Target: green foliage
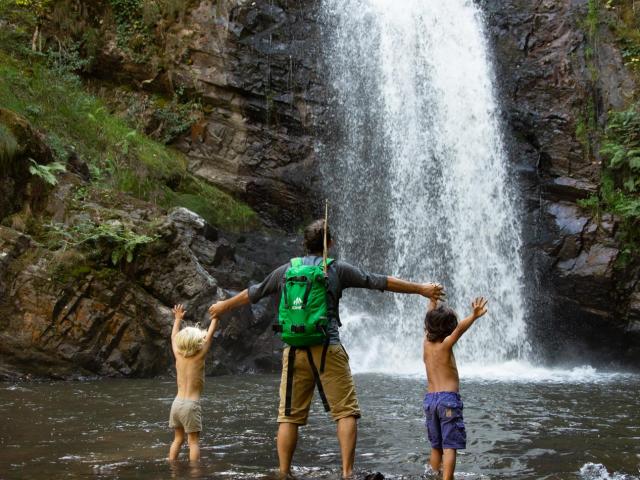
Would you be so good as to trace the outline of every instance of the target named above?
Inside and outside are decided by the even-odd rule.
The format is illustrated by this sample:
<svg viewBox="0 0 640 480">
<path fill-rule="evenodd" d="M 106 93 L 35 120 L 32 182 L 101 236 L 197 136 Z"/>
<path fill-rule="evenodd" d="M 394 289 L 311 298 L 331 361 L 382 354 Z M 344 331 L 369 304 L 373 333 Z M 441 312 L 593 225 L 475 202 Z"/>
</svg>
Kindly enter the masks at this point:
<svg viewBox="0 0 640 480">
<path fill-rule="evenodd" d="M 244 204 L 236 201 L 231 196 L 208 184 L 203 181 L 191 176 L 183 177 L 176 191 L 168 190 L 165 199 L 165 206 L 179 206 L 187 208 L 199 214 L 209 223 L 229 230 L 244 231 L 257 227 L 259 223 L 257 215 L 251 208 Z"/>
<path fill-rule="evenodd" d="M 68 152 L 64 141 L 58 135 L 54 133 L 50 133 L 47 137 L 47 144 L 51 149 L 54 157 L 57 161 L 61 163 L 66 162 L 68 156 Z"/>
<path fill-rule="evenodd" d="M 7 50 L 11 49 L 16 55 L 20 54 L 24 51 L 30 51 L 30 43 L 32 39 L 33 32 L 39 20 L 35 13 L 29 9 L 16 5 L 15 0 L 0 0 L 0 20 L 2 23 L 0 30 L 0 46 Z"/>
<path fill-rule="evenodd" d="M 28 10 L 32 12 L 39 16 L 43 16 L 53 3 L 53 0 L 13 0 L 13 3 L 17 6 Z"/>
<path fill-rule="evenodd" d="M 56 63 L 50 56 L 32 52 L 27 46 L 31 39 L 30 34 L 21 34 L 12 38 L 11 42 L 3 42 L 9 29 L 0 28 L 0 107 L 6 108 L 24 116 L 41 131 L 46 132 L 47 143 L 53 151 L 56 162 L 63 164 L 71 151 L 87 163 L 93 178 L 92 188 L 121 190 L 143 200 L 159 203 L 166 207 L 185 206 L 202 214 L 211 223 L 228 229 L 241 230 L 258 224 L 256 214 L 249 207 L 201 180 L 197 180 L 187 172 L 185 158 L 181 153 L 153 140 L 134 129 L 123 119 L 111 114 L 104 102 L 84 90 L 81 81 L 73 72 L 83 66 L 75 62 L 79 55 L 77 47 L 71 55 Z M 195 103 L 180 104 L 177 99 L 160 106 L 159 118 L 163 121 L 162 140 L 168 140 L 189 127 Z M 0 156 L 7 159 L 15 144 L 5 130 L 0 130 Z M 3 3 L 9 0 L 0 0 L 0 22 L 4 17 Z M 47 176 L 43 171 L 38 170 L 39 174 Z"/>
<path fill-rule="evenodd" d="M 590 74 L 591 81 L 595 83 L 598 79 L 599 72 L 595 58 L 597 54 L 599 44 L 598 41 L 598 32 L 601 20 L 601 0 L 588 0 L 587 7 L 587 14 L 583 23 L 583 27 L 586 32 L 586 43 L 584 52 L 585 54 L 586 67 Z"/>
<path fill-rule="evenodd" d="M 81 52 L 81 44 L 73 41 L 64 46 L 61 42 L 57 45 L 57 49 L 51 48 L 46 51 L 47 62 L 50 69 L 62 76 L 72 75 L 66 79 L 69 81 L 74 81 L 77 79 L 73 75 L 87 70 L 89 66 L 93 63 L 93 58 L 83 56 Z"/>
<path fill-rule="evenodd" d="M 109 0 L 115 20 L 118 46 L 123 49 L 129 52 L 135 60 L 142 61 L 146 58 L 145 51 L 146 46 L 152 43 L 150 36 L 151 34 L 149 27 L 144 23 L 142 16 L 141 0 Z"/>
<path fill-rule="evenodd" d="M 610 112 L 608 124 L 605 130 L 605 135 L 600 153 L 607 162 L 607 167 L 613 172 L 613 177 L 624 192 L 631 193 L 637 192 L 640 185 L 640 113 L 636 104 L 626 110 L 617 112 Z"/>
<path fill-rule="evenodd" d="M 139 62 L 146 61 L 170 73 L 175 61 L 176 57 L 182 54 L 185 49 L 176 36 L 168 35 L 169 31 L 176 22 L 182 22 L 191 0 L 109 0 L 116 26 L 116 37 L 118 45 L 135 61 Z"/>
<path fill-rule="evenodd" d="M 126 108 L 126 117 L 138 130 L 143 131 L 152 138 L 167 145 L 189 130 L 192 126 L 201 116 L 202 106 L 200 102 L 196 100 L 181 101 L 178 92 L 169 100 L 163 97 L 155 95 L 148 96 L 129 92 L 122 92 L 125 100 L 116 103 L 116 108 Z"/>
<path fill-rule="evenodd" d="M 142 18 L 146 25 L 152 26 L 165 19 L 170 22 L 182 19 L 185 13 L 188 1 L 182 0 L 143 0 L 141 5 L 142 13 Z"/>
<path fill-rule="evenodd" d="M 53 246 L 62 246 L 65 250 L 69 248 L 76 248 L 89 251 L 97 247 L 100 252 L 108 254 L 110 261 L 114 266 L 120 264 L 124 261 L 131 263 L 135 257 L 136 252 L 141 247 L 157 240 L 159 236 L 138 233 L 129 226 L 117 220 L 112 220 L 97 224 L 90 221 L 82 222 L 76 225 L 68 226 L 57 224 L 49 225 Z"/>
<path fill-rule="evenodd" d="M 599 193 L 578 202 L 581 207 L 591 210 L 598 219 L 604 213 L 610 213 L 616 215 L 620 220 L 620 226 L 618 236 L 622 246 L 622 252 L 619 263 L 620 266 L 627 264 L 640 246 L 640 113 L 635 105 L 626 110 L 617 112 L 610 112 L 609 118 L 600 152 L 606 162 Z"/>
<path fill-rule="evenodd" d="M 594 39 L 596 36 L 600 20 L 600 0 L 588 0 L 587 9 L 587 15 L 585 19 L 585 25 L 588 35 L 590 39 Z"/>
<path fill-rule="evenodd" d="M 164 106 L 159 106 L 154 112 L 154 116 L 159 125 L 158 129 L 159 133 L 158 140 L 166 144 L 174 140 L 180 135 L 189 130 L 193 124 L 196 118 L 194 111 L 196 108 L 193 103 L 183 104 L 175 100 Z"/>
<path fill-rule="evenodd" d="M 640 6 L 629 0 L 608 0 L 606 6 L 612 19 L 611 28 L 621 49 L 621 52 L 625 65 L 635 72 L 640 74 Z"/>
<path fill-rule="evenodd" d="M 597 116 L 593 100 L 590 96 L 586 105 L 586 106 L 578 117 L 576 124 L 575 136 L 582 146 L 585 157 L 590 157 L 592 154 L 592 144 L 599 134 L 597 120 Z"/>
<path fill-rule="evenodd" d="M 134 131 L 122 120 L 110 114 L 102 102 L 81 90 L 81 83 L 50 69 L 37 57 L 30 62 L 22 63 L 0 51 L 0 105 L 25 116 L 41 129 L 47 131 L 51 146 L 59 155 L 63 155 L 66 148 L 75 152 L 90 163 L 91 170 L 100 177 L 96 179 L 110 185 L 114 179 L 107 175 L 110 166 L 117 164 L 119 169 L 128 168 L 156 183 L 158 192 L 162 190 L 163 179 L 183 174 L 185 170 L 185 161 L 182 155 Z"/>
<path fill-rule="evenodd" d="M 29 167 L 29 172 L 34 175 L 42 179 L 46 183 L 53 186 L 57 184 L 58 180 L 55 174 L 67 171 L 64 165 L 58 162 L 53 162 L 45 165 L 39 164 L 33 160 L 31 160 L 31 164 Z"/>
</svg>

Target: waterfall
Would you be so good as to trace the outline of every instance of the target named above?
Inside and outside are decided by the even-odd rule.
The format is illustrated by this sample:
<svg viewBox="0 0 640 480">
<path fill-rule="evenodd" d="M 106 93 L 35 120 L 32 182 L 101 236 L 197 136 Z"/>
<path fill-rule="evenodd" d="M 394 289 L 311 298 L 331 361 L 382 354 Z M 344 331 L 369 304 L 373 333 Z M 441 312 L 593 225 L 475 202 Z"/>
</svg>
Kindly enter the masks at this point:
<svg viewBox="0 0 640 480">
<path fill-rule="evenodd" d="M 372 271 L 419 281 L 438 281 L 445 284 L 449 302 L 461 319 L 469 313 L 472 297 L 485 295 L 489 300 L 489 314 L 477 321 L 456 347 L 456 355 L 468 362 L 491 364 L 526 358 L 530 347 L 527 342 L 518 204 L 501 135 L 498 106 L 494 93 L 491 62 L 480 9 L 470 0 L 323 0 L 321 12 L 326 48 L 326 67 L 331 91 L 329 125 L 319 149 L 338 257 Z M 343 303 L 343 341 L 350 351 L 355 370 L 422 371 L 421 354 L 426 299 L 413 295 L 397 295 L 346 291 Z"/>
</svg>

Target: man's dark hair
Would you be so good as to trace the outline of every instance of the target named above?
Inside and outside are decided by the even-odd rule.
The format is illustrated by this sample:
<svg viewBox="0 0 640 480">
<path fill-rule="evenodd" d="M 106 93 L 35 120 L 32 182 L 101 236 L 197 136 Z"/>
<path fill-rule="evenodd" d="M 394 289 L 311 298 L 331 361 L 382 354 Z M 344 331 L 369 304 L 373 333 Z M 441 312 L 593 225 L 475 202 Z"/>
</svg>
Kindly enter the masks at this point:
<svg viewBox="0 0 640 480">
<path fill-rule="evenodd" d="M 425 319 L 425 331 L 427 336 L 427 340 L 433 342 L 442 340 L 446 337 L 451 334 L 458 324 L 458 319 L 456 313 L 450 308 L 444 305 L 440 305 L 427 313 Z"/>
<path fill-rule="evenodd" d="M 323 252 L 324 246 L 324 219 L 318 219 L 309 224 L 304 231 L 304 237 L 303 244 L 307 253 L 318 253 Z M 331 243 L 331 233 L 329 227 L 327 227 L 327 244 Z"/>
</svg>

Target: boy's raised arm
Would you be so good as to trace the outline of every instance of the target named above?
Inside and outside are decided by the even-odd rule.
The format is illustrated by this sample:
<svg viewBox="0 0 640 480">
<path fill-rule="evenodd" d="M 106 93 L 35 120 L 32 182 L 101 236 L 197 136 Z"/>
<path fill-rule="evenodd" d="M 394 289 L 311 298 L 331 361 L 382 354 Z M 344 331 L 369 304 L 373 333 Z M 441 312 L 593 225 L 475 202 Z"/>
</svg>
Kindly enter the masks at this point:
<svg viewBox="0 0 640 480">
<path fill-rule="evenodd" d="M 182 304 L 178 304 L 173 307 L 172 311 L 174 314 L 174 322 L 171 334 L 171 338 L 172 346 L 174 346 L 174 340 L 180 329 L 180 324 L 184 316 L 185 312 L 184 308 Z"/>
<path fill-rule="evenodd" d="M 438 299 L 430 297 L 429 296 L 429 301 L 428 305 L 427 312 L 429 312 L 433 310 L 437 307 L 438 301 Z"/>
<path fill-rule="evenodd" d="M 218 317 L 212 316 L 210 322 L 206 336 L 203 351 L 206 353 L 210 348 L 212 343 L 213 337 L 218 325 Z"/>
<path fill-rule="evenodd" d="M 483 297 L 477 297 L 472 303 L 472 313 L 460 322 L 458 324 L 452 333 L 443 340 L 443 343 L 451 347 L 457 342 L 462 335 L 475 321 L 477 319 L 486 314 L 487 310 L 486 306 L 488 301 Z"/>
</svg>

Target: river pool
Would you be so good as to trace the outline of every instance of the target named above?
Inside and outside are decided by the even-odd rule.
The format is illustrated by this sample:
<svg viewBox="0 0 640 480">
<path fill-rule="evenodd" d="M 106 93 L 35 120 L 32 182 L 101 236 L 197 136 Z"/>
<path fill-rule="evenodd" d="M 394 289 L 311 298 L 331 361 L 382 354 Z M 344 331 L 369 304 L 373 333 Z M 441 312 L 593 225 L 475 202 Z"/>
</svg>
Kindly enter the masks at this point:
<svg viewBox="0 0 640 480">
<path fill-rule="evenodd" d="M 272 478 L 276 464 L 275 441 L 278 376 L 274 375 L 247 375 L 207 378 L 203 403 L 205 425 L 201 442 L 203 460 L 197 469 L 183 461 L 171 468 L 165 460 L 172 435 L 166 421 L 175 390 L 173 380 L 95 380 L 63 382 L 0 384 L 0 479 L 117 478 Z M 548 375 L 496 380 L 489 380 L 473 375 L 461 382 L 468 436 L 468 449 L 459 455 L 458 478 L 471 479 L 507 478 L 530 479 L 637 480 L 640 476 L 640 375 L 600 374 L 589 369 L 562 376 Z M 356 464 L 359 474 L 380 471 L 388 478 L 423 478 L 428 450 L 421 406 L 425 381 L 418 377 L 381 374 L 355 374 L 363 416 L 360 422 Z M 334 427 L 316 398 L 308 426 L 303 429 L 294 462 L 298 478 L 338 478 L 339 454 Z"/>
</svg>

